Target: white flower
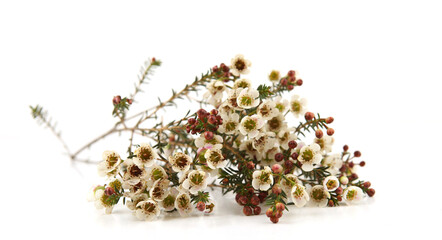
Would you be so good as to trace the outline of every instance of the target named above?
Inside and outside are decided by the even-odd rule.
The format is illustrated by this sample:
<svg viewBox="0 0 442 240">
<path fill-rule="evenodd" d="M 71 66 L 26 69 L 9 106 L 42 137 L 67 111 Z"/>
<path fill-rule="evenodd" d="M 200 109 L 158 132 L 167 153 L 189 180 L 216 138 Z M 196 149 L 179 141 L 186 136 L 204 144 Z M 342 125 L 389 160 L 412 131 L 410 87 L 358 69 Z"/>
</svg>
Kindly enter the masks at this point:
<svg viewBox="0 0 442 240">
<path fill-rule="evenodd" d="M 318 144 L 321 148 L 321 151 L 325 152 L 323 153 L 328 153 L 332 151 L 332 146 L 334 142 L 334 138 L 330 136 L 326 135 L 320 138 L 321 139 L 316 138 L 315 137 L 314 142 Z"/>
<path fill-rule="evenodd" d="M 289 133 L 295 129 L 289 128 L 285 128 L 278 132 L 278 140 L 280 145 L 284 150 L 288 150 L 289 148 L 289 147 L 288 143 L 291 141 L 295 141 L 297 140 L 297 136 L 294 134 Z"/>
<path fill-rule="evenodd" d="M 239 125 L 239 115 L 236 113 L 231 113 L 233 114 L 225 115 L 222 117 L 223 121 L 223 123 L 221 126 L 220 125 L 218 130 L 220 133 L 231 134 L 235 134 L 238 129 Z"/>
<path fill-rule="evenodd" d="M 195 146 L 198 148 L 209 148 L 220 149 L 222 148 L 223 138 L 219 135 L 214 135 L 212 139 L 208 140 L 202 134 L 201 136 L 195 139 Z"/>
<path fill-rule="evenodd" d="M 253 140 L 253 147 L 260 153 L 262 153 L 274 147 L 277 141 L 275 138 L 275 133 L 271 132 L 266 132 L 264 133 L 259 133 Z"/>
<path fill-rule="evenodd" d="M 118 172 L 119 166 L 120 168 L 121 160 L 119 154 L 114 151 L 105 151 L 102 155 L 102 159 L 104 160 L 97 165 L 98 175 L 102 177 L 105 176 L 111 177 L 115 176 Z"/>
<path fill-rule="evenodd" d="M 100 188 L 95 190 L 95 195 L 94 193 L 95 201 L 95 206 L 97 209 L 101 209 L 105 208 L 105 213 L 107 214 L 111 214 L 114 206 L 117 202 L 116 203 L 117 199 L 113 198 L 114 195 L 110 196 L 106 195 L 105 192 L 104 188 Z"/>
<path fill-rule="evenodd" d="M 279 81 L 280 77 L 280 72 L 276 70 L 272 70 L 268 77 L 270 81 L 274 82 Z"/>
<path fill-rule="evenodd" d="M 313 170 L 315 164 L 319 164 L 322 160 L 322 156 L 320 152 L 320 148 L 318 144 L 314 143 L 310 145 L 302 147 L 299 154 L 298 159 L 302 164 L 302 170 L 308 172 Z"/>
<path fill-rule="evenodd" d="M 218 103 L 222 100 L 224 91 L 226 90 L 226 88 L 223 82 L 223 81 L 216 80 L 212 80 L 207 86 L 207 90 L 208 90 L 203 96 L 203 98 L 208 99 L 209 99 L 209 104 L 213 105 L 214 106 L 218 105 Z"/>
<path fill-rule="evenodd" d="M 267 121 L 266 127 L 267 131 L 271 131 L 276 133 L 283 130 L 287 128 L 287 123 L 283 121 L 285 120 L 284 116 L 277 111 L 278 113 L 277 115 Z"/>
<path fill-rule="evenodd" d="M 356 186 L 351 186 L 344 190 L 343 196 L 343 200 L 347 203 L 349 204 L 353 203 L 356 203 L 362 200 L 363 196 L 363 192 L 362 189 Z"/>
<path fill-rule="evenodd" d="M 147 201 L 142 201 L 140 202 L 136 205 L 137 209 L 135 213 L 136 217 L 141 220 L 152 221 L 155 217 L 159 216 L 160 212 L 160 207 L 159 209 L 158 203 L 152 200 L 145 200 Z"/>
<path fill-rule="evenodd" d="M 153 200 L 157 201 L 161 201 L 167 196 L 169 184 L 171 182 L 167 179 L 165 179 L 161 178 L 161 179 L 156 180 L 153 185 L 149 192 L 150 195 Z"/>
<path fill-rule="evenodd" d="M 243 88 L 251 88 L 252 86 L 252 84 L 250 80 L 246 79 L 237 79 L 234 83 L 234 84 L 233 88 L 236 89 L 241 88 L 245 89 Z"/>
<path fill-rule="evenodd" d="M 222 168 L 226 166 L 228 162 L 225 160 L 222 154 L 221 150 L 217 149 L 209 149 L 205 152 L 204 156 L 207 162 L 208 167 L 212 168 L 210 169 Z"/>
<path fill-rule="evenodd" d="M 166 172 L 163 167 L 160 166 L 155 164 L 156 165 L 150 166 L 152 167 L 148 169 L 146 178 L 150 181 L 149 185 L 153 185 L 153 183 L 159 179 L 166 179 L 168 176 Z"/>
<path fill-rule="evenodd" d="M 133 162 L 139 166 L 149 167 L 153 165 L 155 163 L 155 159 L 159 157 L 158 156 L 156 152 L 149 144 L 145 143 L 143 143 L 133 153 L 137 156 L 133 158 Z"/>
<path fill-rule="evenodd" d="M 242 135 L 247 135 L 251 138 L 253 138 L 257 136 L 259 132 L 259 128 L 260 129 L 264 126 L 265 122 L 262 119 L 262 118 L 255 114 L 255 115 L 250 116 L 246 116 L 241 120 L 239 129 Z"/>
<path fill-rule="evenodd" d="M 240 151 L 245 151 L 248 156 L 253 159 L 257 159 L 257 160 L 261 159 L 261 155 L 253 146 L 253 140 L 245 140 L 247 141 L 242 141 L 239 147 Z"/>
<path fill-rule="evenodd" d="M 124 181 L 122 185 L 123 188 L 125 189 L 129 189 L 129 193 L 132 195 L 135 195 L 143 193 L 148 187 L 147 182 L 145 179 L 139 179 L 139 181 L 137 183 L 133 184 L 134 181 Z"/>
<path fill-rule="evenodd" d="M 144 193 L 140 193 L 142 194 L 134 195 L 132 196 L 130 201 L 126 201 L 126 206 L 131 210 L 136 210 L 136 207 L 139 202 L 148 200 L 148 195 Z"/>
<path fill-rule="evenodd" d="M 182 192 L 184 193 L 180 193 L 176 198 L 175 203 L 175 207 L 178 211 L 181 216 L 187 216 L 192 212 L 193 208 L 191 204 L 191 200 L 189 195 L 190 194 Z"/>
<path fill-rule="evenodd" d="M 274 101 L 268 100 L 262 103 L 261 103 L 257 109 L 257 114 L 263 118 L 263 119 L 267 120 L 271 119 L 279 114 L 279 110 L 276 108 L 276 104 Z"/>
<path fill-rule="evenodd" d="M 275 155 L 278 153 L 280 153 L 280 149 L 279 146 L 275 146 L 271 148 L 264 153 L 262 154 L 261 161 L 261 165 L 266 166 L 272 166 L 276 163 L 275 159 Z M 259 159 L 258 157 L 257 160 Z"/>
<path fill-rule="evenodd" d="M 241 110 L 242 108 L 238 106 L 238 97 L 242 90 L 244 90 L 241 88 L 237 88 L 239 89 L 233 89 L 228 92 L 228 95 L 226 101 L 227 107 L 228 105 L 231 109 L 232 110 Z M 223 112 L 222 110 L 221 112 Z"/>
<path fill-rule="evenodd" d="M 323 207 L 327 206 L 330 195 L 328 191 L 321 185 L 316 185 L 310 189 L 309 193 L 311 201 L 310 201 L 314 206 Z"/>
<path fill-rule="evenodd" d="M 175 188 L 171 188 L 167 194 L 167 196 L 159 203 L 162 208 L 164 208 L 165 211 L 171 211 L 175 209 L 175 202 L 176 198 L 179 193 L 179 191 Z"/>
<path fill-rule="evenodd" d="M 138 183 L 139 181 L 147 176 L 147 173 L 144 167 L 138 165 L 134 163 L 131 159 L 127 159 L 124 163 L 124 164 L 126 167 L 126 171 L 124 172 L 123 179 L 126 182 L 131 185 L 134 185 Z"/>
<path fill-rule="evenodd" d="M 199 170 L 193 170 L 188 173 L 187 178 L 187 179 L 183 181 L 182 185 L 183 189 L 190 190 L 188 191 L 192 194 L 197 194 L 199 190 L 200 191 L 203 191 L 207 186 L 207 179 L 208 175 L 203 171 Z"/>
<path fill-rule="evenodd" d="M 249 88 L 245 88 L 247 89 L 242 89 L 237 98 L 237 103 L 238 107 L 245 109 L 249 109 L 255 107 L 257 107 L 259 104 L 259 93 L 257 90 Z"/>
<path fill-rule="evenodd" d="M 338 188 L 340 183 L 339 182 L 338 178 L 335 176 L 327 176 L 323 181 L 323 186 L 328 192 L 334 191 Z"/>
<path fill-rule="evenodd" d="M 265 166 L 263 170 L 258 170 L 253 173 L 253 175 L 252 186 L 257 190 L 266 191 L 270 188 L 273 183 L 273 176 L 270 168 L 271 167 Z"/>
<path fill-rule="evenodd" d="M 280 185 L 282 189 L 287 195 L 292 192 L 292 188 L 297 184 L 302 185 L 302 182 L 293 174 L 288 174 L 284 176 L 286 177 L 282 179 Z M 286 180 L 286 178 L 290 180 L 291 181 Z"/>
<path fill-rule="evenodd" d="M 251 67 L 251 63 L 248 59 L 247 61 L 242 54 L 237 54 L 231 61 L 230 71 L 234 76 L 238 76 L 241 74 L 248 74 L 250 70 L 249 71 L 249 67 Z"/>
<path fill-rule="evenodd" d="M 172 156 L 169 157 L 169 162 L 172 166 L 172 169 L 176 172 L 184 172 L 190 169 L 190 165 L 192 161 L 191 157 L 181 152 L 177 152 Z"/>
<path fill-rule="evenodd" d="M 322 164 L 323 166 L 327 166 L 330 167 L 326 170 L 328 171 L 333 175 L 337 175 L 340 171 L 338 170 L 342 167 L 343 163 L 341 156 L 341 154 L 331 154 L 333 155 L 328 155 L 323 159 Z"/>
<path fill-rule="evenodd" d="M 279 96 L 274 99 L 275 104 L 275 108 L 277 108 L 280 112 L 280 113 L 284 114 L 285 110 L 286 111 L 289 104 L 289 103 L 287 99 L 283 99 L 281 98 L 283 97 Z"/>
<path fill-rule="evenodd" d="M 293 203 L 297 206 L 295 207 L 302 207 L 306 205 L 306 204 L 310 199 L 309 195 L 305 189 L 305 187 L 300 184 L 296 184 L 292 187 L 291 191 L 291 195 Z"/>
<path fill-rule="evenodd" d="M 293 95 L 290 102 L 290 109 L 296 118 L 297 117 L 304 115 L 306 111 L 306 106 L 307 102 L 305 98 L 300 99 L 298 95 Z"/>
</svg>

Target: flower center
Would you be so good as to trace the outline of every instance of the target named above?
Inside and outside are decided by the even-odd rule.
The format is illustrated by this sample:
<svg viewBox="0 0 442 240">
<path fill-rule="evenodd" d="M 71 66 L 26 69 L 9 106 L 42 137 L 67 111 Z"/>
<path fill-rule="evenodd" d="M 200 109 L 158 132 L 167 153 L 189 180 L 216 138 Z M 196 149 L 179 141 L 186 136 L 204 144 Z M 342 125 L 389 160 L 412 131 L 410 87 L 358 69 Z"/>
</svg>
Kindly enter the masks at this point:
<svg viewBox="0 0 442 240">
<path fill-rule="evenodd" d="M 249 119 L 245 121 L 244 124 L 244 128 L 248 130 L 249 131 L 251 131 L 255 129 L 256 127 L 256 123 L 253 119 Z"/>
<path fill-rule="evenodd" d="M 277 103 L 275 107 L 281 112 L 283 112 L 285 108 L 283 104 L 278 103 L 278 105 Z"/>
<path fill-rule="evenodd" d="M 278 118 L 276 117 L 272 118 L 272 119 L 268 121 L 268 125 L 270 126 L 272 130 L 275 130 L 279 128 L 280 126 L 280 122 Z"/>
<path fill-rule="evenodd" d="M 235 62 L 235 68 L 240 71 L 241 71 L 245 69 L 245 62 L 243 60 L 239 59 Z"/>
<path fill-rule="evenodd" d="M 325 195 L 323 190 L 321 189 L 313 189 L 312 192 L 312 198 L 316 200 L 321 200 L 325 198 Z"/>
<path fill-rule="evenodd" d="M 160 169 L 156 168 L 154 169 L 153 169 L 151 173 L 151 177 L 153 180 L 157 180 L 163 177 L 163 173 Z"/>
<path fill-rule="evenodd" d="M 203 182 L 203 178 L 204 178 L 202 175 L 198 173 L 199 174 L 194 174 L 191 178 L 190 181 L 196 185 L 198 185 L 202 183 Z"/>
<path fill-rule="evenodd" d="M 242 105 L 248 106 L 252 104 L 252 99 L 251 97 L 246 95 L 246 96 L 241 97 L 241 101 L 240 99 Z"/>
<path fill-rule="evenodd" d="M 303 159 L 308 162 L 309 160 L 310 162 L 313 158 L 313 151 L 310 149 L 306 149 L 302 154 Z"/>
<path fill-rule="evenodd" d="M 333 180 L 328 180 L 330 181 L 327 181 L 326 185 L 328 189 L 332 189 L 336 187 L 337 187 L 337 181 Z"/>
<path fill-rule="evenodd" d="M 301 105 L 298 101 L 294 101 L 291 106 L 293 112 L 300 112 L 301 110 Z"/>
<path fill-rule="evenodd" d="M 354 190 L 350 190 L 348 191 L 346 196 L 348 200 L 354 200 L 356 196 L 356 191 Z"/>
<path fill-rule="evenodd" d="M 141 175 L 142 174 L 142 170 L 137 166 L 135 165 L 133 165 L 131 166 L 129 171 L 132 176 L 137 177 Z"/>
<path fill-rule="evenodd" d="M 141 158 L 143 160 L 150 160 L 152 157 L 152 153 L 150 149 L 146 148 L 142 148 L 140 152 L 139 158 Z"/>
<path fill-rule="evenodd" d="M 237 125 L 236 122 L 228 122 L 226 125 L 226 130 L 229 132 L 235 130 Z"/>
</svg>

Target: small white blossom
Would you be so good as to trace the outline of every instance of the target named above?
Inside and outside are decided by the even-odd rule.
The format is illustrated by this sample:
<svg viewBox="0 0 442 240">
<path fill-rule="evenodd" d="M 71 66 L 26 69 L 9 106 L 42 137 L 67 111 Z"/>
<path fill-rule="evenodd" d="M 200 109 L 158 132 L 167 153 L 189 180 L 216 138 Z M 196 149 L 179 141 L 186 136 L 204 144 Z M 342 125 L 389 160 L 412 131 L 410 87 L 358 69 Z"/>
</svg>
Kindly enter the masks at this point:
<svg viewBox="0 0 442 240">
<path fill-rule="evenodd" d="M 277 141 L 275 138 L 276 134 L 272 132 L 266 132 L 264 133 L 259 133 L 253 140 L 253 146 L 258 152 L 263 153 L 268 150 L 274 147 L 277 142 Z"/>
<path fill-rule="evenodd" d="M 306 106 L 307 102 L 305 98 L 300 99 L 298 95 L 293 95 L 290 102 L 290 109 L 292 113 L 293 113 L 295 117 L 303 116 L 305 114 L 306 110 Z"/>
<path fill-rule="evenodd" d="M 237 88 L 239 89 L 233 89 L 228 92 L 228 95 L 225 103 L 232 109 L 230 110 L 239 110 L 243 109 L 238 105 L 238 97 L 240 93 L 241 93 L 243 89 L 241 88 Z M 223 112 L 223 110 L 220 111 Z"/>
<path fill-rule="evenodd" d="M 283 99 L 281 98 L 283 97 L 279 96 L 274 99 L 275 104 L 275 108 L 277 108 L 281 114 L 284 114 L 285 111 L 286 113 L 289 103 L 287 99 Z"/>
<path fill-rule="evenodd" d="M 225 115 L 222 117 L 223 121 L 223 124 L 219 127 L 218 131 L 221 133 L 230 134 L 234 134 L 237 132 L 239 125 L 239 115 L 236 113 L 231 113 L 233 114 Z"/>
<path fill-rule="evenodd" d="M 209 148 L 220 149 L 222 148 L 223 138 L 219 135 L 214 135 L 212 139 L 208 140 L 202 134 L 201 136 L 195 139 L 195 146 L 198 148 Z"/>
<path fill-rule="evenodd" d="M 257 114 L 263 118 L 263 119 L 267 120 L 271 119 L 279 114 L 279 110 L 276 108 L 276 104 L 275 102 L 270 100 L 266 100 L 265 102 L 261 103 L 257 109 Z"/>
<path fill-rule="evenodd" d="M 238 76 L 241 74 L 248 74 L 250 70 L 248 69 L 251 67 L 251 63 L 249 60 L 245 59 L 243 55 L 241 54 L 237 54 L 231 61 L 230 71 L 234 76 Z"/>
<path fill-rule="evenodd" d="M 151 166 L 147 171 L 147 175 L 146 179 L 148 180 L 148 186 L 153 186 L 154 182 L 160 179 L 167 179 L 168 177 L 167 173 L 166 172 L 163 167 L 160 166 L 155 164 L 156 165 Z"/>
<path fill-rule="evenodd" d="M 334 138 L 330 136 L 326 135 L 320 138 L 321 139 L 316 138 L 315 137 L 314 142 L 318 144 L 323 152 L 326 153 L 328 153 L 332 151 L 332 146 L 334 142 Z"/>
<path fill-rule="evenodd" d="M 128 194 L 130 193 L 131 197 L 133 195 L 137 195 L 143 193 L 148 187 L 147 181 L 145 179 L 141 178 L 137 183 L 134 183 L 134 181 L 123 181 L 122 186 L 124 189 L 128 189 L 129 190 Z"/>
<path fill-rule="evenodd" d="M 320 152 L 320 148 L 318 144 L 314 143 L 310 145 L 302 147 L 299 154 L 298 159 L 302 164 L 302 169 L 307 172 L 312 171 L 314 167 L 314 165 L 316 165 L 320 163 L 322 159 L 322 156 Z"/>
<path fill-rule="evenodd" d="M 187 179 L 183 181 L 182 185 L 183 189 L 189 190 L 188 191 L 192 194 L 197 194 L 199 190 L 200 191 L 204 190 L 207 186 L 207 179 L 208 175 L 203 171 L 199 170 L 193 170 L 188 173 L 187 178 Z"/>
<path fill-rule="evenodd" d="M 309 192 L 311 202 L 313 205 L 314 206 L 323 207 L 327 206 L 330 195 L 328 191 L 321 185 L 317 185 L 313 187 L 312 187 Z"/>
<path fill-rule="evenodd" d="M 252 184 L 253 188 L 257 190 L 266 191 L 270 188 L 273 183 L 273 176 L 270 167 L 266 166 L 265 166 L 263 170 L 258 170 L 253 173 L 253 177 Z"/>
<path fill-rule="evenodd" d="M 160 205 L 164 210 L 165 211 L 171 211 L 175 209 L 175 202 L 176 198 L 179 193 L 179 191 L 175 188 L 171 188 L 164 199 L 159 203 Z"/>
<path fill-rule="evenodd" d="M 281 113 L 280 115 L 278 111 L 278 114 L 272 118 L 267 121 L 266 127 L 267 131 L 271 131 L 277 133 L 287 128 L 287 123 L 283 120 L 285 120 L 285 118 Z"/>
<path fill-rule="evenodd" d="M 191 157 L 181 152 L 177 152 L 172 156 L 169 157 L 169 163 L 171 164 L 172 168 L 175 172 L 184 172 L 190 169 L 190 165 L 192 161 Z"/>
<path fill-rule="evenodd" d="M 264 166 L 272 166 L 276 163 L 275 159 L 275 155 L 278 153 L 280 153 L 280 150 L 279 146 L 275 146 L 271 148 L 264 153 L 262 154 L 261 161 L 261 165 Z M 259 160 L 259 158 L 256 159 Z"/>
<path fill-rule="evenodd" d="M 343 163 L 341 156 L 341 154 L 331 154 L 333 155 L 328 155 L 323 159 L 322 164 L 323 166 L 327 166 L 330 168 L 326 169 L 333 175 L 337 175 L 340 171 L 338 170 L 342 167 Z"/>
<path fill-rule="evenodd" d="M 250 88 L 245 88 L 247 89 L 242 89 L 237 98 L 237 103 L 238 107 L 245 109 L 248 109 L 256 107 L 259 105 L 259 93 L 257 90 Z"/>
<path fill-rule="evenodd" d="M 107 214 L 111 214 L 114 206 L 116 203 L 110 196 L 106 195 L 104 189 L 102 188 L 98 188 L 100 189 L 96 189 L 94 195 L 95 199 L 94 204 L 95 202 L 95 207 L 100 210 L 101 209 L 105 208 L 105 213 Z"/>
<path fill-rule="evenodd" d="M 127 200 L 126 202 L 126 206 L 131 210 L 136 210 L 136 207 L 138 203 L 144 201 L 148 200 L 148 195 L 144 193 L 140 194 L 131 196 L 131 200 Z"/>
<path fill-rule="evenodd" d="M 209 149 L 205 152 L 204 156 L 207 162 L 208 167 L 212 169 L 221 168 L 225 167 L 227 165 L 228 161 L 224 159 L 222 152 L 218 149 Z"/>
<path fill-rule="evenodd" d="M 323 181 L 323 186 L 328 192 L 334 191 L 338 188 L 340 183 L 339 182 L 338 178 L 335 176 L 327 176 Z"/>
<path fill-rule="evenodd" d="M 252 86 L 252 82 L 250 80 L 246 79 L 237 79 L 234 83 L 234 84 L 233 88 L 236 89 L 241 88 L 245 89 L 246 88 L 251 88 Z"/>
<path fill-rule="evenodd" d="M 362 189 L 356 186 L 351 186 L 344 190 L 343 196 L 343 200 L 348 204 L 357 203 L 361 201 L 363 197 L 363 193 Z"/>
<path fill-rule="evenodd" d="M 158 156 L 156 152 L 149 144 L 145 143 L 143 143 L 133 153 L 137 156 L 133 158 L 133 162 L 139 166 L 149 167 L 153 165 L 155 163 L 155 159 L 159 157 Z"/>
<path fill-rule="evenodd" d="M 176 197 L 175 203 L 175 207 L 178 211 L 181 216 L 187 216 L 192 212 L 193 208 L 192 206 L 190 197 L 188 193 L 183 193 L 185 192 L 181 193 Z"/>
<path fill-rule="evenodd" d="M 123 180 L 127 183 L 131 185 L 134 185 L 138 183 L 142 179 L 146 177 L 147 175 L 145 168 L 134 163 L 131 159 L 127 159 L 124 163 L 126 170 L 124 173 L 123 178 Z"/>
<path fill-rule="evenodd" d="M 97 165 L 98 175 L 102 177 L 105 176 L 111 177 L 115 176 L 118 172 L 118 170 L 122 161 L 119 155 L 119 154 L 114 151 L 105 151 L 102 155 L 102 159 L 104 160 Z"/>
<path fill-rule="evenodd" d="M 147 221 L 151 221 L 157 217 L 158 217 L 160 213 L 160 209 L 158 203 L 152 200 L 145 200 L 147 201 L 142 201 L 137 204 L 135 214 L 138 219 Z"/>
<path fill-rule="evenodd" d="M 302 182 L 293 174 L 287 174 L 286 173 L 285 178 L 282 179 L 280 185 L 283 191 L 288 195 L 292 192 L 292 188 L 297 184 L 302 185 Z M 289 179 L 290 181 L 286 180 Z"/>
<path fill-rule="evenodd" d="M 265 123 L 262 118 L 255 114 L 255 115 L 250 116 L 246 116 L 241 120 L 239 129 L 242 135 L 247 135 L 251 138 L 253 138 L 257 136 L 259 132 L 259 128 L 260 130 L 264 125 Z"/>
<path fill-rule="evenodd" d="M 293 203 L 297 206 L 295 207 L 302 207 L 306 205 L 306 204 L 310 199 L 309 195 L 305 189 L 305 187 L 300 184 L 296 184 L 292 187 L 291 191 L 291 195 Z"/>
<path fill-rule="evenodd" d="M 203 98 L 208 99 L 209 104 L 213 105 L 214 106 L 219 105 L 218 103 L 222 100 L 224 91 L 226 90 L 226 87 L 223 81 L 217 80 L 212 80 L 207 86 L 207 90 L 208 90 L 203 96 Z"/>
<path fill-rule="evenodd" d="M 161 179 L 156 180 L 153 185 L 149 192 L 150 195 L 153 200 L 157 201 L 161 201 L 167 196 L 169 184 L 171 182 L 167 179 L 165 179 L 161 178 Z"/>
</svg>

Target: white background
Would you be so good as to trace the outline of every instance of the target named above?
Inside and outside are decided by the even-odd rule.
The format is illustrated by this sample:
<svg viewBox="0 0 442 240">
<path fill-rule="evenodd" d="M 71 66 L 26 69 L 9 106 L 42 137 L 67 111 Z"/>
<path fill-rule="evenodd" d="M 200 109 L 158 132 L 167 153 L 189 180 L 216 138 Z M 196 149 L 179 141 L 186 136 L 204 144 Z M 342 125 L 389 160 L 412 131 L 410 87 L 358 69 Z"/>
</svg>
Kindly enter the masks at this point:
<svg viewBox="0 0 442 240">
<path fill-rule="evenodd" d="M 442 58 L 441 7 L 437 1 L 307 1 L 303 2 L 255 1 L 200 1 L 154 2 L 74 1 L 70 3 L 58 1 L 1 1 L 0 6 L 0 86 L 1 108 L 0 156 L 1 162 L 0 235 L 2 239 L 37 238 L 151 238 L 212 238 L 249 237 L 329 238 L 418 237 L 441 238 L 440 228 L 442 221 L 440 164 L 441 129 L 440 90 Z M 49 131 L 38 126 L 30 116 L 28 105 L 42 104 L 57 121 L 69 146 L 74 149 L 111 127 L 115 120 L 111 117 L 113 95 L 127 96 L 132 92 L 139 68 L 147 58 L 156 57 L 164 62 L 134 106 L 139 109 L 156 105 L 156 97 L 168 98 L 171 88 L 178 90 L 214 65 L 229 61 L 239 52 L 252 61 L 252 73 L 246 76 L 258 84 L 264 82 L 271 69 L 278 69 L 284 73 L 291 69 L 299 70 L 305 84 L 294 92 L 309 99 L 308 109 L 326 116 L 333 116 L 337 152 L 346 142 L 352 150 L 360 149 L 367 164 L 358 175 L 370 181 L 376 190 L 376 197 L 357 206 L 319 209 L 314 208 L 292 209 L 275 226 L 264 216 L 245 217 L 232 197 L 218 198 L 217 212 L 210 216 L 195 216 L 188 218 L 165 217 L 154 222 L 139 222 L 122 206 L 109 216 L 95 210 L 93 204 L 87 203 L 85 197 L 90 186 L 100 182 L 93 165 L 72 164 L 63 153 L 63 148 Z M 127 136 L 113 136 L 86 152 L 84 156 L 99 159 L 103 150 L 114 149 L 124 154 L 127 144 Z M 169 108 L 165 116 L 176 117 L 190 105 L 182 101 L 181 109 Z"/>
</svg>

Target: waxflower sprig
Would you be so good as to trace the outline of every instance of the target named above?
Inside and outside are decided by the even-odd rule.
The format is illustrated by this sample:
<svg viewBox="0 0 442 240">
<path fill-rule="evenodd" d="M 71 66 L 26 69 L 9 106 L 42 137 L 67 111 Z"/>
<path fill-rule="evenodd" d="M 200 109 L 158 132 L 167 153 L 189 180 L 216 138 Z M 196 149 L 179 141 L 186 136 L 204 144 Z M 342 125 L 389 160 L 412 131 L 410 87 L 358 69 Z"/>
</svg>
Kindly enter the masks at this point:
<svg viewBox="0 0 442 240">
<path fill-rule="evenodd" d="M 98 174 L 106 179 L 104 184 L 95 186 L 90 191 L 89 200 L 95 202 L 96 207 L 110 214 L 116 204 L 123 203 L 139 220 L 152 220 L 163 214 L 176 212 L 183 217 L 199 212 L 210 214 L 215 208 L 215 202 L 210 193 L 218 187 L 224 195 L 231 193 L 235 194 L 235 200 L 242 208 L 244 216 L 261 215 L 261 207 L 266 206 L 265 215 L 274 223 L 278 222 L 290 204 L 300 208 L 305 206 L 332 207 L 357 203 L 366 197 L 373 197 L 375 192 L 369 181 L 361 180 L 356 172 L 358 167 L 365 167 L 365 161 L 356 161 L 362 156 L 360 151 L 349 152 L 347 144 L 340 153 L 333 153 L 334 135 L 335 130 L 329 126 L 335 121 L 333 117 L 323 117 L 308 110 L 306 98 L 292 92 L 304 84 L 297 71 L 291 70 L 284 75 L 275 69 L 268 74 L 269 83 L 255 86 L 251 80 L 242 76 L 249 73 L 252 65 L 250 61 L 240 54 L 231 59 L 230 65 L 222 63 L 213 67 L 179 91 L 172 90 L 171 97 L 153 107 L 129 116 L 131 105 L 136 103 L 135 96 L 142 91 L 141 87 L 152 73 L 152 69 L 162 64 L 154 58 L 147 62 L 141 73 L 134 92 L 127 97 L 116 96 L 111 100 L 114 107 L 112 114 L 118 120 L 112 128 L 72 154 L 64 143 L 65 148 L 72 160 L 77 161 L 80 153 L 105 137 L 114 133 L 128 132 L 130 136 L 127 153 L 123 157 L 115 151 L 104 151 L 101 162 L 97 166 Z M 186 114 L 168 123 L 161 122 L 151 123 L 158 118 L 159 110 L 177 105 L 176 100 L 185 98 L 195 101 L 191 94 L 204 90 L 202 99 L 196 99 L 197 103 L 204 107 L 194 112 L 190 109 Z M 33 116 L 43 122 L 64 142 L 41 107 L 31 107 Z"/>
</svg>

